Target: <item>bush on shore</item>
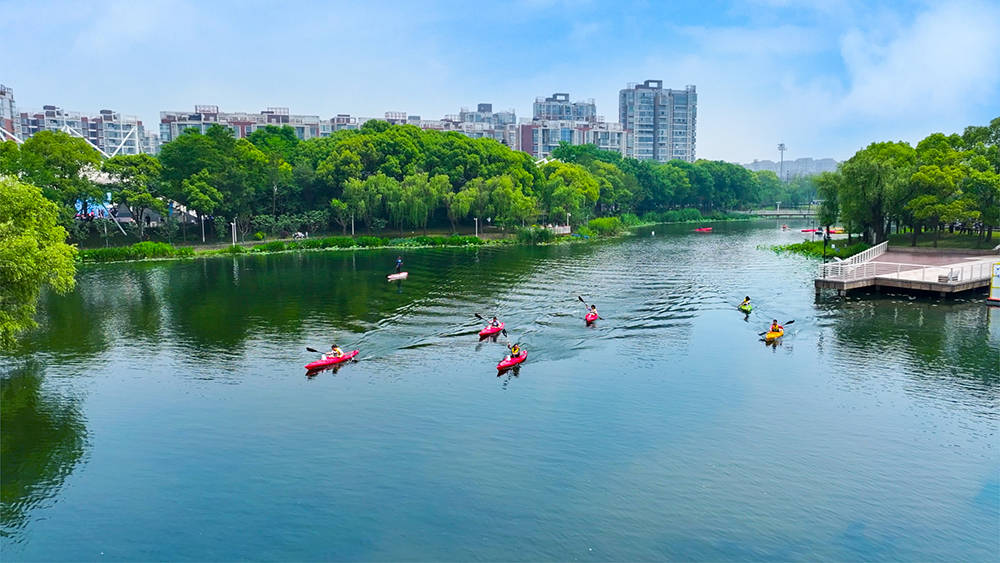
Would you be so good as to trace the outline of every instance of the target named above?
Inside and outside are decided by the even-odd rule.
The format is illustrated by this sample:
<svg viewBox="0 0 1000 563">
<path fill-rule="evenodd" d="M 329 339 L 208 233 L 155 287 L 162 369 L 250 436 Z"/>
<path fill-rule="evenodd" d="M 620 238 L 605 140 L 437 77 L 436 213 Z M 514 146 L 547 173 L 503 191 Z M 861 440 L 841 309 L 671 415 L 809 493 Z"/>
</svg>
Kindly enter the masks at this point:
<svg viewBox="0 0 1000 563">
<path fill-rule="evenodd" d="M 551 230 L 540 227 L 533 226 L 520 229 L 517 232 L 517 239 L 519 243 L 534 245 L 551 242 L 555 239 L 555 235 Z"/>
<path fill-rule="evenodd" d="M 821 258 L 824 256 L 823 241 L 807 241 L 792 244 L 772 246 L 772 249 L 779 254 L 787 252 L 800 254 L 815 258 Z M 853 255 L 863 251 L 871 247 L 867 243 L 859 242 L 849 245 L 843 240 L 835 240 L 827 245 L 825 256 L 830 257 L 837 257 L 842 259 L 846 259 Z"/>
<path fill-rule="evenodd" d="M 83 262 L 106 262 L 163 258 L 170 258 L 193 257 L 195 253 L 192 247 L 182 247 L 178 248 L 166 243 L 145 241 L 124 247 L 114 247 L 79 250 L 78 259 Z"/>
<path fill-rule="evenodd" d="M 621 219 L 617 217 L 604 217 L 592 219 L 588 223 L 589 229 L 595 232 L 599 235 L 606 236 L 614 235 L 618 234 L 624 230 L 624 225 Z"/>
</svg>

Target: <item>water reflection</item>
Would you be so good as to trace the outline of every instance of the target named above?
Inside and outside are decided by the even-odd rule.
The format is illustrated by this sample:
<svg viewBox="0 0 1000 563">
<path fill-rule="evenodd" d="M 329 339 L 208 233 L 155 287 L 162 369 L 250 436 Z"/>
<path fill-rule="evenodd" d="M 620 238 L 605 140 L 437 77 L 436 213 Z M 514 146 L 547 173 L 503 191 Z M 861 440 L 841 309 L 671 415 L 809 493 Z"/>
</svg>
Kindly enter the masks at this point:
<svg viewBox="0 0 1000 563">
<path fill-rule="evenodd" d="M 3 506 L 0 521 L 0 534 L 14 542 L 22 541 L 19 533 L 27 525 L 30 512 L 56 495 L 65 479 L 83 459 L 86 447 L 86 430 L 78 399 L 57 396 L 43 387 L 40 363 L 31 362 L 0 376 L 0 502 Z"/>
</svg>

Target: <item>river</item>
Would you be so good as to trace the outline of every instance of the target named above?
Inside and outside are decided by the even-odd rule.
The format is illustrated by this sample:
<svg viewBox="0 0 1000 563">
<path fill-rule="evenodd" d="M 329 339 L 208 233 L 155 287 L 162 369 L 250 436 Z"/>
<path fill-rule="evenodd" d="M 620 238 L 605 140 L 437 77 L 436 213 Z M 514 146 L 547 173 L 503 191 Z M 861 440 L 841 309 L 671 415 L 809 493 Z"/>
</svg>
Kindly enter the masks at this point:
<svg viewBox="0 0 1000 563">
<path fill-rule="evenodd" d="M 764 222 L 716 224 L 713 234 L 693 233 L 690 225 L 659 225 L 618 240 L 562 246 L 419 249 L 403 252 L 408 281 L 385 282 L 398 251 L 317 252 L 80 267 L 77 289 L 67 296 L 44 295 L 39 308 L 40 325 L 16 350 L 1 353 L 3 560 L 665 560 L 867 560 L 986 561 L 1000 554 L 1000 369 L 1000 313 L 977 296 L 948 300 L 891 295 L 815 299 L 812 283 L 816 261 L 774 254 L 767 246 L 802 239 Z M 496 376 L 506 339 L 479 342 L 476 313 L 499 316 L 530 355 L 517 372 Z M 359 361 L 307 377 L 301 367 L 334 340 L 346 350 L 360 349 Z M 758 339 L 772 318 L 795 321 L 775 347 Z M 598 305 L 602 320 L 587 328 L 578 296 Z M 749 293 L 755 310 L 747 319 L 734 308 Z"/>
</svg>

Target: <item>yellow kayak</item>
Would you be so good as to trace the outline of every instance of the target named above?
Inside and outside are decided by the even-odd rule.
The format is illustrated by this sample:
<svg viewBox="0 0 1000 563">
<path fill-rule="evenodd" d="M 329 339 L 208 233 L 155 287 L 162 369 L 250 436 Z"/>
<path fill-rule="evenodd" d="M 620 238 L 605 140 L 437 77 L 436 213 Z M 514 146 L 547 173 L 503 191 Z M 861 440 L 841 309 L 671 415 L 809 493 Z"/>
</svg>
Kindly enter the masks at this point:
<svg viewBox="0 0 1000 563">
<path fill-rule="evenodd" d="M 764 338 L 766 342 L 771 342 L 779 338 L 784 335 L 784 330 L 780 330 L 778 331 L 772 331 L 765 334 Z"/>
</svg>

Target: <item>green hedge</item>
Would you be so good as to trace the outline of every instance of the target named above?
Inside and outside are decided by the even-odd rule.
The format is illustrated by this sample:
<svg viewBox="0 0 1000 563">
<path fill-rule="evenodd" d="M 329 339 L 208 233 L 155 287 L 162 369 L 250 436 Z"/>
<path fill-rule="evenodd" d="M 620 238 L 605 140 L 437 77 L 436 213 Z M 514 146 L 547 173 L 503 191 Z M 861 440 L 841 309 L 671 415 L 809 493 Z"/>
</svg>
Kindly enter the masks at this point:
<svg viewBox="0 0 1000 563">
<path fill-rule="evenodd" d="M 194 257 L 194 250 L 190 247 L 184 247 L 178 248 L 166 243 L 145 241 L 124 247 L 114 247 L 79 250 L 78 259 L 83 262 L 107 262 L 161 258 Z"/>
<path fill-rule="evenodd" d="M 617 234 L 624 230 L 623 222 L 617 217 L 604 217 L 592 219 L 588 223 L 588 228 L 600 235 L 608 236 Z"/>
<path fill-rule="evenodd" d="M 550 242 L 555 239 L 555 234 L 550 230 L 540 227 L 528 227 L 517 230 L 517 240 L 524 244 L 533 244 L 531 245 Z"/>
</svg>

